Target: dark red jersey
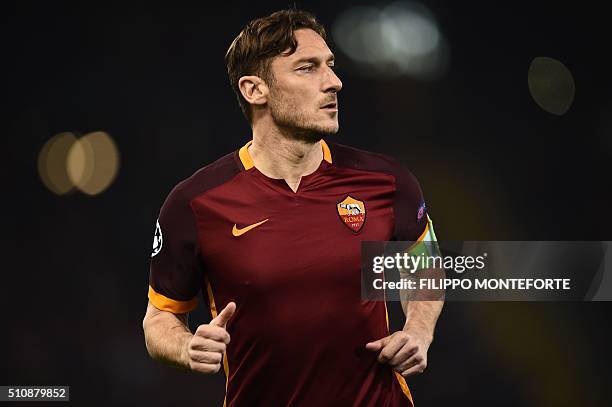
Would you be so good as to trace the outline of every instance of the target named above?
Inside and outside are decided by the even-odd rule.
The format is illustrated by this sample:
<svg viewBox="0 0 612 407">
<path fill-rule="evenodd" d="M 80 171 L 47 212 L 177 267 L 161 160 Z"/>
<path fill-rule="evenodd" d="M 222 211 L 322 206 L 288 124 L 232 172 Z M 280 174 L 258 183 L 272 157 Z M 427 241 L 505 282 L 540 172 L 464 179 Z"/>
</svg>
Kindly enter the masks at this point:
<svg viewBox="0 0 612 407">
<path fill-rule="evenodd" d="M 360 241 L 416 240 L 428 233 L 429 225 L 421 190 L 414 176 L 391 158 L 342 145 L 320 141 L 325 158 L 315 172 L 302 178 L 297 192 L 293 192 L 283 179 L 269 179 L 254 167 L 246 146 L 201 169 L 173 189 L 164 204 L 159 217 L 151 263 L 149 299 L 159 309 L 177 313 L 187 312 L 197 307 L 197 295 L 201 289 L 214 316 L 232 300 L 238 305 L 227 326 L 231 339 L 224 358 L 224 368 L 227 379 L 225 403 L 229 406 L 410 406 L 412 399 L 405 380 L 388 365 L 376 362 L 377 354 L 365 349 L 365 344 L 389 335 L 386 305 L 381 301 L 367 301 L 361 299 Z"/>
</svg>

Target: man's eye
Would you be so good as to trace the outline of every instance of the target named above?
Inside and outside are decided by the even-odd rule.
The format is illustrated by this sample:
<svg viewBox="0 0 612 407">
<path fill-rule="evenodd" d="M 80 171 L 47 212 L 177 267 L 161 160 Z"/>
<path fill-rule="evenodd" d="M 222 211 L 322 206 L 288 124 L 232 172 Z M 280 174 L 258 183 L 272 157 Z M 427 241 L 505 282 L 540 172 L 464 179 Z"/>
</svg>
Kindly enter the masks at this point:
<svg viewBox="0 0 612 407">
<path fill-rule="evenodd" d="M 314 69 L 313 65 L 305 65 L 307 66 L 303 66 L 299 68 L 298 69 L 298 70 L 303 71 L 312 71 Z"/>
<path fill-rule="evenodd" d="M 328 65 L 328 66 L 331 70 L 335 71 L 337 67 L 335 64 L 331 64 L 333 65 Z"/>
</svg>

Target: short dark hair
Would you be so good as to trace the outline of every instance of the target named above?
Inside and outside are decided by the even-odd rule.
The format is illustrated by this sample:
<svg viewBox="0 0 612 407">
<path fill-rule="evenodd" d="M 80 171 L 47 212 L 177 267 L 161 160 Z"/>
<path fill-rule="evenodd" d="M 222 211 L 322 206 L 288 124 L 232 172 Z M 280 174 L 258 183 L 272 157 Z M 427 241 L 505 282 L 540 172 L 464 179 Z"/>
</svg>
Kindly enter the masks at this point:
<svg viewBox="0 0 612 407">
<path fill-rule="evenodd" d="M 227 70 L 231 86 L 236 94 L 240 106 L 248 122 L 252 121 L 250 105 L 241 94 L 238 83 L 241 76 L 252 75 L 258 76 L 269 84 L 274 80 L 270 70 L 270 64 L 273 58 L 279 55 L 291 55 L 297 49 L 297 42 L 293 31 L 303 28 L 312 29 L 325 40 L 326 36 L 324 27 L 318 22 L 313 14 L 300 10 L 290 9 L 275 12 L 268 16 L 255 19 L 249 22 L 232 42 L 225 56 Z"/>
</svg>

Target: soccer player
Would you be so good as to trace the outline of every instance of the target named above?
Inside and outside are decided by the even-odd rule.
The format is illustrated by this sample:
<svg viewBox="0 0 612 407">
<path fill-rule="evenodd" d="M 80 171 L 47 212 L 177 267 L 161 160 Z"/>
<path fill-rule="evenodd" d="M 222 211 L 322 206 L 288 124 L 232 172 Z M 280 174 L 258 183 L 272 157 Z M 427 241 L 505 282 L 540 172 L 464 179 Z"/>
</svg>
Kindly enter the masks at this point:
<svg viewBox="0 0 612 407">
<path fill-rule="evenodd" d="M 343 84 L 334 71 L 334 56 L 326 44 L 325 30 L 310 13 L 288 9 L 250 22 L 234 40 L 225 54 L 229 79 L 252 130 L 252 141 L 198 171 L 172 189 L 162 208 L 157 222 L 150 272 L 149 303 L 143 324 L 148 351 L 152 357 L 193 371 L 211 374 L 223 367 L 226 377 L 226 406 L 408 406 L 413 401 L 404 377 L 423 372 L 427 364 L 427 355 L 442 302 L 414 301 L 403 304 L 407 319 L 403 330 L 390 335 L 385 301 L 364 301 L 360 294 L 360 241 L 413 240 L 430 239 L 433 230 L 417 179 L 393 158 L 322 140 L 338 131 L 339 94 Z M 200 289 L 208 303 L 213 319 L 192 333 L 188 327 L 188 313 L 196 307 Z"/>
</svg>

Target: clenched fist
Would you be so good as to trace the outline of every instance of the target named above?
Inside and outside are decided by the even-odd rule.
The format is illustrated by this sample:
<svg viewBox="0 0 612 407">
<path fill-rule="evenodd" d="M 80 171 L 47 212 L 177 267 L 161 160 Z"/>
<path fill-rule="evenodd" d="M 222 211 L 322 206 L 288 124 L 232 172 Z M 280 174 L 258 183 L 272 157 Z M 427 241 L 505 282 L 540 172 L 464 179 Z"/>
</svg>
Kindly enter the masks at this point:
<svg viewBox="0 0 612 407">
<path fill-rule="evenodd" d="M 226 329 L 226 324 L 233 315 L 236 309 L 236 304 L 231 302 L 208 324 L 203 324 L 198 327 L 195 333 L 187 345 L 187 356 L 190 369 L 201 373 L 210 374 L 216 373 L 220 370 L 224 352 L 230 341 L 230 336 Z"/>
</svg>

